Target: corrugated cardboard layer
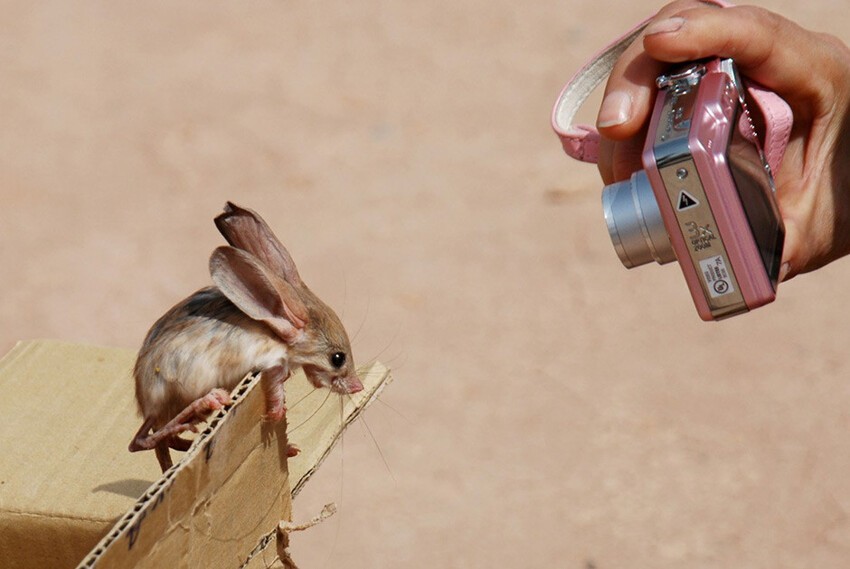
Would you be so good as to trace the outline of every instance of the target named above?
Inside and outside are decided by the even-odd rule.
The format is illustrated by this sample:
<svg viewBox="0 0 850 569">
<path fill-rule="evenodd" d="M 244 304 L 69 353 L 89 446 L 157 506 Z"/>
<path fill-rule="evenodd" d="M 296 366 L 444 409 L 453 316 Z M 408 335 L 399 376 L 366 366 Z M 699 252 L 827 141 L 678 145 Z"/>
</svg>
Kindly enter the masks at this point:
<svg viewBox="0 0 850 569">
<path fill-rule="evenodd" d="M 241 565 L 280 518 L 288 516 L 284 437 L 280 427 L 261 423 L 262 397 L 251 397 L 251 379 L 242 384 L 246 395 L 227 413 L 214 416 L 205 432 L 208 444 L 195 446 L 171 472 L 181 471 L 181 475 L 161 478 L 153 453 L 128 453 L 127 444 L 140 423 L 135 410 L 131 375 L 134 353 L 126 350 L 77 345 L 51 341 L 21 343 L 0 362 L 0 543 L 4 568 L 72 567 L 98 543 L 97 567 L 107 566 L 110 551 L 100 539 L 108 533 L 122 536 L 124 556 L 117 556 L 116 566 L 128 566 L 130 552 L 148 548 L 148 561 L 176 567 L 209 554 L 224 564 L 201 564 L 206 567 Z M 387 370 L 378 364 L 364 373 L 365 391 L 347 400 L 341 414 L 339 398 L 313 389 L 301 374 L 287 381 L 288 418 L 293 430 L 292 439 L 304 452 L 290 463 L 294 487 L 300 487 L 345 427 L 389 380 Z M 169 535 L 168 541 L 152 529 L 155 525 Z M 185 523 L 177 523 L 178 517 L 191 514 Z"/>
</svg>

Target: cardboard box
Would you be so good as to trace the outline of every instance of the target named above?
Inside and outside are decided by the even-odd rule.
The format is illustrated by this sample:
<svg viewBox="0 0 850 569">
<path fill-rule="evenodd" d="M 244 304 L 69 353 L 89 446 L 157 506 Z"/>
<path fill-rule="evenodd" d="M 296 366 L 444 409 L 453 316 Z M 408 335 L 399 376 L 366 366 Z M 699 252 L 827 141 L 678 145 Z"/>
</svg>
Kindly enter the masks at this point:
<svg viewBox="0 0 850 569">
<path fill-rule="evenodd" d="M 3 568 L 130 567 L 269 567 L 279 562 L 275 543 L 277 523 L 290 518 L 292 498 L 321 463 L 346 426 L 356 418 L 390 380 L 389 371 L 377 363 L 363 374 L 364 391 L 346 398 L 341 419 L 338 399 L 325 406 L 327 392 L 313 389 L 302 374 L 295 374 L 286 384 L 290 437 L 303 450 L 299 456 L 286 461 L 286 424 L 271 425 L 262 421 L 263 400 L 257 377 L 247 376 L 235 391 L 234 404 L 212 416 L 187 453 L 173 453 L 178 463 L 162 476 L 153 452 L 129 453 L 126 447 L 142 420 L 136 414 L 131 373 L 135 355 L 132 351 L 45 341 L 20 343 L 0 363 L 0 552 Z"/>
</svg>

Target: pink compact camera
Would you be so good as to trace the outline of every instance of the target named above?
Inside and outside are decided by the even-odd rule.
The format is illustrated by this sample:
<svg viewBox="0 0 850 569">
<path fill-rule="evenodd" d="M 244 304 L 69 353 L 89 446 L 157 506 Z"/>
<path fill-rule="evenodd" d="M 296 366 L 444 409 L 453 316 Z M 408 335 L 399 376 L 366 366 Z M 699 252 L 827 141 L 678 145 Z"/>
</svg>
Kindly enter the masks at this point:
<svg viewBox="0 0 850 569">
<path fill-rule="evenodd" d="M 775 189 L 771 172 L 762 152 L 745 100 L 746 92 L 731 58 L 691 63 L 657 79 L 658 92 L 642 156 L 643 170 L 634 173 L 628 180 L 606 186 L 602 193 L 604 213 L 612 243 L 622 263 L 629 269 L 656 260 L 660 265 L 678 259 L 701 319 L 717 320 L 740 314 L 775 300 L 784 239 L 784 228 L 774 195 Z"/>
</svg>

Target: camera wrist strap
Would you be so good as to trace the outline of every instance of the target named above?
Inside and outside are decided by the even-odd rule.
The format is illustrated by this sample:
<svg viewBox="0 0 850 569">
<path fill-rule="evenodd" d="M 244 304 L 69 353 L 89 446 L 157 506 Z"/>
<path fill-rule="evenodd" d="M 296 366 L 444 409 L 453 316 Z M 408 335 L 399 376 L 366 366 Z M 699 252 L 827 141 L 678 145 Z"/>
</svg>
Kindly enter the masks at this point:
<svg viewBox="0 0 850 569">
<path fill-rule="evenodd" d="M 562 90 L 552 111 L 552 125 L 561 140 L 565 153 L 579 161 L 596 163 L 598 159 L 600 135 L 594 126 L 573 123 L 577 113 L 587 98 L 610 74 L 616 62 L 627 48 L 637 39 L 654 16 L 650 16 L 599 52 L 574 75 Z M 765 157 L 773 172 L 778 172 L 789 138 L 793 121 L 793 114 L 788 104 L 775 93 L 744 79 L 749 95 L 764 117 L 765 129 L 763 142 Z M 731 5 L 721 0 L 702 1 L 725 8 Z"/>
</svg>

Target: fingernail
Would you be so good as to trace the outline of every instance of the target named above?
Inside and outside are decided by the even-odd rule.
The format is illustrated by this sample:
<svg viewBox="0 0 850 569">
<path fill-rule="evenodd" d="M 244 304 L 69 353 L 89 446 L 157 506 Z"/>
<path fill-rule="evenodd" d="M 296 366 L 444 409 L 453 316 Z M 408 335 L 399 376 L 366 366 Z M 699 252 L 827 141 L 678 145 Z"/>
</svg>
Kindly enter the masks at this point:
<svg viewBox="0 0 850 569">
<path fill-rule="evenodd" d="M 605 96 L 600 108 L 597 123 L 597 127 L 604 128 L 620 125 L 628 121 L 631 115 L 632 100 L 628 93 L 621 91 L 613 91 Z"/>
<path fill-rule="evenodd" d="M 780 282 L 784 281 L 786 276 L 787 276 L 790 271 L 790 263 L 786 262 L 781 265 L 778 278 Z"/>
<path fill-rule="evenodd" d="M 686 19 L 679 17 L 675 17 L 658 21 L 649 24 L 644 31 L 645 35 L 650 35 L 662 33 L 669 33 L 677 31 L 684 25 Z"/>
</svg>

